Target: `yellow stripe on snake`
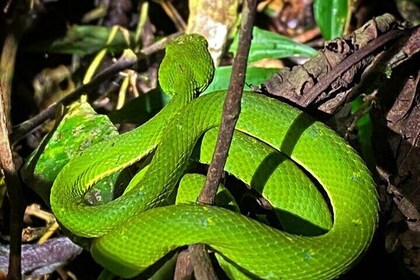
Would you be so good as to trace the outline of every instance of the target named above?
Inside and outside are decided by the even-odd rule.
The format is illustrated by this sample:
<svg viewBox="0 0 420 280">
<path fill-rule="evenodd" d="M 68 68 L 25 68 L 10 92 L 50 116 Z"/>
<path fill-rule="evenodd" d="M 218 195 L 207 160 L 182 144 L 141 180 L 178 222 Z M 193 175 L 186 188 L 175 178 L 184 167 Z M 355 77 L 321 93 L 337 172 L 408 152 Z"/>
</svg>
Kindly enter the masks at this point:
<svg viewBox="0 0 420 280">
<path fill-rule="evenodd" d="M 163 90 L 172 97 L 170 103 L 148 122 L 129 132 L 90 147 L 80 156 L 70 161 L 59 174 L 53 185 L 50 199 L 52 210 L 61 224 L 76 235 L 93 238 L 91 252 L 96 261 L 112 272 L 123 277 L 134 277 L 171 251 L 188 244 L 205 243 L 223 261 L 222 266 L 232 278 L 297 279 L 328 279 L 336 277 L 349 269 L 368 247 L 377 225 L 378 205 L 374 182 L 363 162 L 352 148 L 330 129 L 298 110 L 276 100 L 249 92 L 244 93 L 241 112 L 226 169 L 232 175 L 261 190 L 269 202 L 279 199 L 281 204 L 277 207 L 289 217 L 295 217 L 326 231 L 317 235 L 304 236 L 292 221 L 284 226 L 289 232 L 276 229 L 233 211 L 215 206 L 205 206 L 192 203 L 158 207 L 174 190 L 182 176 L 197 141 L 208 131 L 219 126 L 226 92 L 217 92 L 197 97 L 211 82 L 214 70 L 205 39 L 198 35 L 184 35 L 167 45 L 165 57 L 159 70 L 159 81 Z M 95 206 L 86 205 L 83 198 L 90 187 L 100 180 L 152 154 L 153 158 L 147 169 L 134 177 L 123 195 L 106 204 Z M 325 202 L 321 193 L 315 188 L 313 181 L 322 186 L 329 202 Z M 212 149 L 201 148 L 202 156 L 207 162 Z M 268 165 L 268 170 L 261 168 Z"/>
</svg>

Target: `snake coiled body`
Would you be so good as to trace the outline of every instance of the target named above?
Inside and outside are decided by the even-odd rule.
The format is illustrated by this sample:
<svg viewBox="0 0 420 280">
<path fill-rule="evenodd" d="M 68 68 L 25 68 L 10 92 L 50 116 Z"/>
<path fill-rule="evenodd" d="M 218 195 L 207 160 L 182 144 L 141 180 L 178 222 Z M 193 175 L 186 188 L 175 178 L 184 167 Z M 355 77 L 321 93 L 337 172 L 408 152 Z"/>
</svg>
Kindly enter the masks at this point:
<svg viewBox="0 0 420 280">
<path fill-rule="evenodd" d="M 350 268 L 367 248 L 376 228 L 378 216 L 378 205 L 374 182 L 362 160 L 348 144 L 323 124 L 315 121 L 300 111 L 276 100 L 249 92 L 244 93 L 241 113 L 236 128 L 238 132 L 284 155 L 316 180 L 323 188 L 331 206 L 333 223 L 326 233 L 314 236 L 302 236 L 275 229 L 235 212 L 215 206 L 206 206 L 194 204 L 157 207 L 174 189 L 181 177 L 195 145 L 202 135 L 210 129 L 219 127 L 225 92 L 216 92 L 195 99 L 196 94 L 205 88 L 209 82 L 200 82 L 212 76 L 212 68 L 204 39 L 197 35 L 184 35 L 169 46 L 160 72 L 160 82 L 165 91 L 176 94 L 169 105 L 147 123 L 131 132 L 92 147 L 64 167 L 54 183 L 51 195 L 51 208 L 62 225 L 77 235 L 93 237 L 91 252 L 96 261 L 111 271 L 123 277 L 134 277 L 168 253 L 181 246 L 196 243 L 206 243 L 224 262 L 223 267 L 229 276 L 270 279 L 328 279 L 336 277 Z M 134 177 L 123 195 L 110 203 L 97 206 L 86 205 L 83 200 L 84 193 L 97 181 L 132 164 L 152 152 L 153 158 L 146 172 Z M 297 211 L 306 212 L 305 203 L 311 204 L 311 200 L 295 190 L 302 188 L 291 178 L 281 188 L 286 200 L 297 200 Z"/>
</svg>

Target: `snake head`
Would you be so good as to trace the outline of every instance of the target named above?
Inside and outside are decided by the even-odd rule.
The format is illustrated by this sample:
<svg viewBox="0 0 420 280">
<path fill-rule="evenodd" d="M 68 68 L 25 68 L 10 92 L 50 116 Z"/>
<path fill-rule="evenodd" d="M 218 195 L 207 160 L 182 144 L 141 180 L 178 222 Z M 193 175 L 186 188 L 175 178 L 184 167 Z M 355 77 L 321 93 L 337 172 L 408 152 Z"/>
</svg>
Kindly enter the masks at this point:
<svg viewBox="0 0 420 280">
<path fill-rule="evenodd" d="M 186 94 L 184 93 L 192 94 L 192 98 L 196 97 L 207 88 L 213 79 L 214 69 L 213 61 L 208 50 L 208 44 L 206 40 L 202 35 L 196 34 L 184 34 L 167 45 L 165 52 L 165 56 L 159 68 L 159 82 L 162 88 L 168 95 L 172 96 L 179 93 Z"/>
</svg>

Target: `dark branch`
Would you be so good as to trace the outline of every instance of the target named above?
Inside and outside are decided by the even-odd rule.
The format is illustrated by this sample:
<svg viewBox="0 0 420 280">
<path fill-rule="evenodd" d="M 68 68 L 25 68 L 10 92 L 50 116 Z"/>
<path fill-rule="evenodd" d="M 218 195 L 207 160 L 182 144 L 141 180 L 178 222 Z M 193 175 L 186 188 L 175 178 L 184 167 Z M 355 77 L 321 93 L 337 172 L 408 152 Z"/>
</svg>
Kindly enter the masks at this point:
<svg viewBox="0 0 420 280">
<path fill-rule="evenodd" d="M 238 48 L 233 64 L 230 82 L 224 104 L 222 120 L 219 132 L 216 146 L 207 176 L 207 179 L 203 188 L 197 201 L 206 204 L 213 204 L 226 161 L 236 123 L 239 117 L 241 107 L 240 107 L 243 88 L 244 86 L 248 55 L 252 38 L 252 32 L 255 13 L 255 9 L 256 1 L 252 0 L 247 0 L 244 4 Z"/>
<path fill-rule="evenodd" d="M 197 200 L 199 203 L 208 204 L 213 204 L 224 168 L 232 139 L 235 126 L 240 114 L 241 107 L 240 107 L 243 88 L 244 86 L 248 55 L 252 38 L 252 34 L 256 5 L 256 0 L 248 0 L 244 2 L 241 26 L 239 37 L 239 47 L 233 63 L 231 78 L 226 97 L 224 103 L 222 121 L 220 127 L 217 143 L 208 172 L 205 184 Z M 217 279 L 206 250 L 206 246 L 202 244 L 196 244 L 189 246 L 192 264 L 193 262 L 195 276 L 199 279 Z"/>
<path fill-rule="evenodd" d="M 13 10 L 13 18 L 10 24 L 6 27 L 7 31 L 0 59 L 0 170 L 3 174 L 7 189 L 7 192 L 10 204 L 10 242 L 9 265 L 7 278 L 15 280 L 22 278 L 21 267 L 21 242 L 24 204 L 22 187 L 17 173 L 16 158 L 13 153 L 12 146 L 10 142 L 11 120 L 11 115 L 12 83 L 15 67 L 15 60 L 19 42 L 21 37 L 26 30 L 31 18 L 28 14 L 29 8 L 26 1 L 16 1 Z"/>
</svg>

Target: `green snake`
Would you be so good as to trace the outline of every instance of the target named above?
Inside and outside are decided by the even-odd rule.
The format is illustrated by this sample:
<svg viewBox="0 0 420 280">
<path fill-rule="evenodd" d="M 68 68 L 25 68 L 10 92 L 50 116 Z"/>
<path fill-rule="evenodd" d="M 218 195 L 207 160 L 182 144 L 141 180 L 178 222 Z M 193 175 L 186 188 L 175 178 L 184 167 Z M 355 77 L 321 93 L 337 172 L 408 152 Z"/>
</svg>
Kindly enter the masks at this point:
<svg viewBox="0 0 420 280">
<path fill-rule="evenodd" d="M 77 235 L 92 238 L 91 253 L 97 262 L 112 272 L 126 278 L 135 276 L 175 249 L 189 244 L 204 243 L 216 254 L 227 274 L 233 278 L 292 279 L 327 279 L 334 278 L 346 271 L 358 260 L 371 242 L 378 220 L 378 201 L 374 183 L 368 170 L 354 150 L 329 128 L 298 110 L 276 100 L 250 92 L 244 92 L 241 111 L 226 169 L 238 178 L 247 177 L 245 181 L 267 193 L 268 200 L 278 195 L 284 206 L 282 210 L 292 216 L 302 215 L 306 221 L 326 230 L 322 233 L 305 236 L 298 230 L 290 232 L 280 230 L 225 208 L 188 203 L 160 206 L 163 201 L 174 191 L 184 172 L 197 143 L 207 131 L 219 126 L 226 92 L 220 91 L 197 97 L 211 82 L 214 70 L 205 39 L 198 35 L 182 35 L 168 45 L 159 72 L 159 81 L 162 89 L 173 98 L 157 115 L 138 128 L 90 147 L 78 157 L 71 160 L 61 171 L 53 184 L 50 200 L 51 208 L 61 225 Z M 86 205 L 83 198 L 91 186 L 102 179 L 147 157 L 153 156 L 150 164 L 133 178 L 123 195 L 108 203 L 96 206 Z M 308 186 L 313 180 L 325 190 L 312 192 Z M 313 210 L 319 204 L 332 215 L 325 217 L 325 211 Z M 268 187 L 271 181 L 281 185 L 277 187 Z M 323 199 L 322 191 L 328 197 L 329 205 Z M 260 149 L 267 154 L 261 156 L 256 155 Z M 264 163 L 273 170 L 264 171 Z M 235 151 L 246 152 L 235 157 Z M 247 169 L 252 173 L 245 175 Z"/>
</svg>

